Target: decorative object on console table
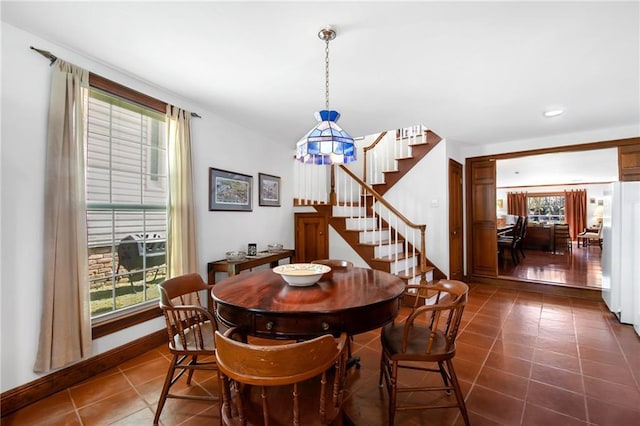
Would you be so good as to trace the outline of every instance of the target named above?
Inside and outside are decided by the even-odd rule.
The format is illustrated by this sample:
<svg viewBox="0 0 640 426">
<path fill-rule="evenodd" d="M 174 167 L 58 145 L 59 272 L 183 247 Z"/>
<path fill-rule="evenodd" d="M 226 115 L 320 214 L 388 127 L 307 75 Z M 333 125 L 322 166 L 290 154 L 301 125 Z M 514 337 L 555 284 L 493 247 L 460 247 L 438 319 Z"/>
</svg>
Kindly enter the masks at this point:
<svg viewBox="0 0 640 426">
<path fill-rule="evenodd" d="M 280 177 L 259 173 L 259 206 L 271 206 L 280 207 Z"/>
<path fill-rule="evenodd" d="M 295 255 L 295 251 L 291 249 L 284 249 L 277 252 L 271 253 L 267 253 L 263 256 L 259 256 L 254 258 L 248 258 L 242 261 L 236 262 L 230 262 L 224 259 L 210 262 L 207 263 L 208 284 L 212 285 L 216 283 L 215 274 L 217 272 L 226 273 L 230 276 L 237 275 L 242 271 L 251 269 L 259 266 L 268 264 L 271 269 L 279 265 L 279 261 L 283 259 L 289 259 L 289 263 L 291 263 Z"/>
<path fill-rule="evenodd" d="M 250 256 L 256 256 L 257 252 L 257 244 L 255 243 L 249 243 L 248 245 L 248 249 L 247 254 Z"/>
<path fill-rule="evenodd" d="M 251 176 L 218 169 L 209 168 L 209 211 L 252 211 L 252 195 L 253 177 Z"/>
</svg>

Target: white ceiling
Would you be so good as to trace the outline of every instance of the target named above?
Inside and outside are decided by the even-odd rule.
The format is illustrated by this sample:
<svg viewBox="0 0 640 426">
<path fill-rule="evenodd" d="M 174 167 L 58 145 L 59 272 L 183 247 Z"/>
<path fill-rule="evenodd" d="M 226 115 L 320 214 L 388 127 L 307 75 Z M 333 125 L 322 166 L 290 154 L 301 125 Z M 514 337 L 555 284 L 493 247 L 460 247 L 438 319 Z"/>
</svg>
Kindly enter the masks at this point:
<svg viewBox="0 0 640 426">
<path fill-rule="evenodd" d="M 546 154 L 499 160 L 496 163 L 496 177 L 497 187 L 516 187 L 561 184 L 600 183 L 607 183 L 618 180 L 617 148 L 605 149 L 577 152 Z"/>
<path fill-rule="evenodd" d="M 342 113 L 341 126 L 355 137 L 422 123 L 449 140 L 469 145 L 488 144 L 627 126 L 640 126 L 640 9 L 638 1 L 613 2 L 521 2 L 511 1 L 489 2 L 289 2 L 52 2 L 1 1 L 1 20 L 179 96 L 208 111 L 257 131 L 273 141 L 291 146 L 315 124 L 313 112 L 324 108 L 324 45 L 316 33 L 329 23 L 339 34 L 330 45 L 331 106 Z M 543 110 L 560 107 L 567 113 L 551 119 L 542 117 Z"/>
</svg>

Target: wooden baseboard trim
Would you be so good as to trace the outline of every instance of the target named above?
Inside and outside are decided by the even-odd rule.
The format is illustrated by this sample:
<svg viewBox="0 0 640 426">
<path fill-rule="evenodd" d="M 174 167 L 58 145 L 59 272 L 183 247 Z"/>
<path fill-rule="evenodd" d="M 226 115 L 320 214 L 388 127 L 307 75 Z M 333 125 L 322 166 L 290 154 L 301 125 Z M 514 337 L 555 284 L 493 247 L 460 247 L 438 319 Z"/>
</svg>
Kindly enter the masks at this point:
<svg viewBox="0 0 640 426">
<path fill-rule="evenodd" d="M 5 416 L 41 399 L 74 385 L 146 352 L 151 348 L 157 347 L 166 342 L 167 337 L 166 330 L 163 329 L 103 353 L 77 363 L 5 392 L 0 395 L 0 418 Z"/>
<path fill-rule="evenodd" d="M 565 286 L 540 282 L 521 281 L 521 280 L 498 277 L 487 277 L 474 275 L 470 278 L 472 283 L 486 284 L 514 290 L 521 290 L 559 296 L 571 297 L 596 301 L 602 301 L 601 289 L 596 289 Z"/>
</svg>

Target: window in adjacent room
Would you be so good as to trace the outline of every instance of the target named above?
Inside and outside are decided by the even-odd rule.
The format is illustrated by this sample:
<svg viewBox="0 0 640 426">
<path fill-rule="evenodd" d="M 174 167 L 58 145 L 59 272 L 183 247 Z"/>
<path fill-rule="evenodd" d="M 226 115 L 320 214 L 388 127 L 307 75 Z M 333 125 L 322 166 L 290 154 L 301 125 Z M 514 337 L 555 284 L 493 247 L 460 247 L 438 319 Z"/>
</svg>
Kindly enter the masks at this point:
<svg viewBox="0 0 640 426">
<path fill-rule="evenodd" d="M 89 255 L 89 279 L 92 319 L 110 318 L 115 313 L 126 313 L 149 306 L 157 306 L 158 283 L 166 277 L 166 254 L 168 185 L 167 178 L 167 148 L 165 133 L 165 115 L 156 110 L 105 91 L 92 87 L 89 92 L 86 156 L 86 190 Z"/>
<path fill-rule="evenodd" d="M 540 223 L 563 223 L 565 220 L 564 211 L 565 213 L 565 199 L 564 195 L 556 194 L 537 194 L 535 195 L 529 195 L 527 198 L 528 214 L 529 222 Z"/>
</svg>

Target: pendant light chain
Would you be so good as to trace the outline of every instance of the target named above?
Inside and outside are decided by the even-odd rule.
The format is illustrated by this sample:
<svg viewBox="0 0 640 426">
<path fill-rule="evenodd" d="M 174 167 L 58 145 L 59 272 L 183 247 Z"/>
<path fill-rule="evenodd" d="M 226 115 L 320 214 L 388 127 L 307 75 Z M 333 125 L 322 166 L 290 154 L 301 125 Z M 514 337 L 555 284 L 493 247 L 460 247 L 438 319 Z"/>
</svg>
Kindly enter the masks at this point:
<svg viewBox="0 0 640 426">
<path fill-rule="evenodd" d="M 327 111 L 329 111 L 329 39 L 328 39 L 324 42 L 326 43 L 325 52 L 325 93 L 326 101 L 325 106 Z"/>
</svg>

